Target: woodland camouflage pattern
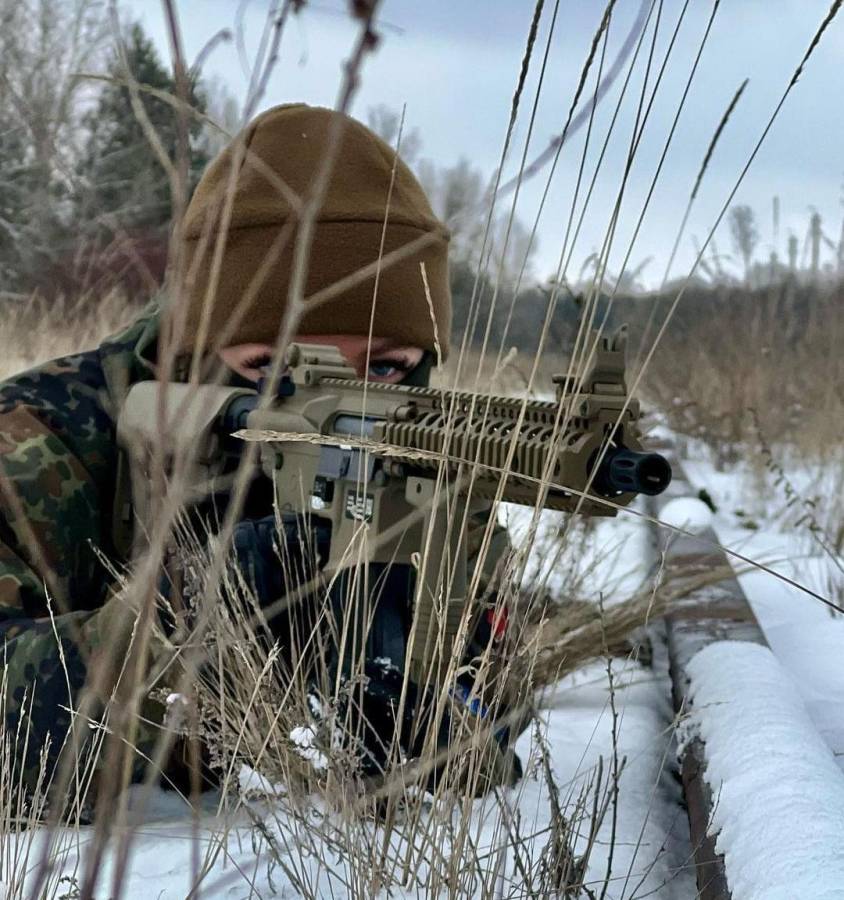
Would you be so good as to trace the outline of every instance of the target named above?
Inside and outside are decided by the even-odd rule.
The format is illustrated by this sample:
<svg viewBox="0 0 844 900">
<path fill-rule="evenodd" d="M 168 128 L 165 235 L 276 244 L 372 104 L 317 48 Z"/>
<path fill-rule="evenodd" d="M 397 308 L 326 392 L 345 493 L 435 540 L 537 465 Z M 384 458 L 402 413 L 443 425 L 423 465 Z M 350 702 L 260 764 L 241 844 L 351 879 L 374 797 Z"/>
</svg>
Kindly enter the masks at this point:
<svg viewBox="0 0 844 900">
<path fill-rule="evenodd" d="M 42 750 L 47 744 L 47 773 L 53 771 L 71 724 L 70 708 L 77 709 L 79 693 L 86 681 L 87 667 L 107 633 L 110 613 L 124 614 L 119 599 L 109 599 L 111 579 L 103 557 L 118 568 L 124 563 L 113 544 L 112 516 L 118 456 L 115 423 L 126 392 L 133 383 L 153 376 L 146 354 L 154 351 L 158 330 L 158 309 L 151 306 L 133 325 L 93 350 L 58 359 L 0 383 L 0 638 L 4 646 L 5 728 L 12 738 L 24 783 L 32 789 L 40 776 Z M 487 583 L 507 547 L 506 530 L 496 526 L 482 581 Z M 157 727 L 140 722 L 136 742 L 139 752 L 148 756 L 160 732 Z M 485 514 L 469 527 L 469 557 L 474 556 L 486 524 Z M 160 723 L 165 712 L 158 702 L 146 701 L 142 717 Z M 135 777 L 142 776 L 142 756 L 138 755 Z"/>
<path fill-rule="evenodd" d="M 86 661 L 95 653 L 108 609 L 109 578 L 100 554 L 119 564 L 110 537 L 117 454 L 115 419 L 125 385 L 151 375 L 141 353 L 154 343 L 158 315 L 152 308 L 124 332 L 105 342 L 100 348 L 59 359 L 16 376 L 0 385 L 0 624 L 5 666 L 5 726 L 16 742 L 25 783 L 32 787 L 38 774 L 42 749 L 49 738 L 48 762 L 53 768 L 70 725 L 69 707 L 76 708 L 76 696 L 86 679 Z M 152 738 L 141 734 L 141 744 Z"/>
</svg>

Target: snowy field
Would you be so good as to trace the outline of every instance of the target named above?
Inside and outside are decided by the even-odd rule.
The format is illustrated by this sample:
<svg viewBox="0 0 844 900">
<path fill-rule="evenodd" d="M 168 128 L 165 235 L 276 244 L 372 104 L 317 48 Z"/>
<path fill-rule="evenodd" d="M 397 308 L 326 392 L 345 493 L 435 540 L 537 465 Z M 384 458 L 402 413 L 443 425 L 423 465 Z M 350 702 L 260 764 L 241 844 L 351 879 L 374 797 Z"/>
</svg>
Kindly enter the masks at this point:
<svg viewBox="0 0 844 900">
<path fill-rule="evenodd" d="M 217 816 L 211 811 L 219 796 L 205 796 L 206 810 L 195 833 L 186 808 L 171 794 L 157 793 L 139 830 L 130 859 L 130 874 L 122 896 L 134 900 L 188 897 L 192 883 L 192 852 L 217 858 L 202 883 L 201 894 L 207 897 L 367 897 L 366 872 L 327 844 L 320 847 L 307 827 L 278 808 L 270 813 L 261 801 L 251 802 L 252 815 L 265 818 L 282 863 L 268 855 L 266 841 L 244 809 Z M 695 896 L 688 868 L 688 838 L 684 812 L 679 804 L 679 788 L 667 770 L 671 762 L 670 711 L 664 684 L 638 665 L 618 670 L 618 754 L 628 760 L 621 777 L 614 841 L 609 813 L 598 836 L 583 882 L 600 893 L 609 873 L 608 898 L 655 897 L 680 900 Z M 599 757 L 612 766 L 612 724 L 604 666 L 596 666 L 561 685 L 545 715 L 545 739 L 552 755 L 552 764 L 563 793 L 561 802 L 571 805 L 581 785 L 594 776 Z M 520 852 L 535 861 L 548 852 L 551 802 L 538 771 L 541 764 L 533 734 L 524 734 L 517 747 L 526 765 L 526 777 L 506 798 L 508 810 L 526 839 Z M 536 897 L 520 875 L 511 852 L 503 854 L 502 811 L 493 797 L 475 801 L 470 815 L 478 854 L 498 870 L 496 897 Z M 81 881 L 80 860 L 90 839 L 83 828 L 80 837 L 67 833 L 56 837 L 66 850 L 59 855 L 64 873 Z M 422 869 L 420 879 L 402 889 L 393 887 L 382 896 L 407 897 L 429 896 L 425 882 L 432 873 Z M 359 839 L 375 850 L 383 843 L 383 833 L 373 826 L 361 829 Z M 476 878 L 458 896 L 489 896 Z M 107 897 L 111 866 L 107 866 L 100 886 Z M 74 882 L 65 880 L 54 896 L 62 896 Z M 314 806 L 315 823 L 326 811 Z M 586 834 L 576 846 L 582 852 Z M 37 844 L 30 860 L 37 859 Z"/>
<path fill-rule="evenodd" d="M 386 848 L 399 860 L 411 851 L 396 834 L 388 839 L 376 823 L 351 823 L 314 801 L 304 816 L 282 795 L 262 794 L 260 780 L 244 769 L 239 797 L 206 794 L 198 822 L 176 795 L 156 791 L 141 817 L 128 862 L 129 875 L 119 896 L 135 900 L 192 896 L 245 898 L 298 897 L 537 896 L 529 875 L 550 859 L 558 804 L 566 819 L 582 817 L 575 842 L 576 856 L 592 845 L 583 885 L 606 898 L 683 900 L 696 896 L 686 817 L 674 771 L 676 746 L 664 646 L 655 633 L 653 666 L 613 660 L 614 714 L 606 664 L 598 662 L 561 681 L 541 699 L 543 730 L 527 730 L 517 745 L 527 773 L 514 790 L 473 802 L 464 818 L 456 810 L 428 809 L 415 829 L 452 831 L 468 820 L 475 860 L 483 860 L 483 872 L 460 871 L 460 891 L 449 891 L 443 881 L 447 860 L 429 859 L 408 878 L 379 889 L 371 883 L 366 858 Z M 840 662 L 844 639 L 844 620 L 810 597 L 765 573 L 753 572 L 740 577 L 773 651 L 719 644 L 699 656 L 694 665 L 695 726 L 706 741 L 710 763 L 707 775 L 717 800 L 715 822 L 734 900 L 844 899 L 844 860 L 839 849 L 844 817 L 844 675 Z M 711 521 L 724 544 L 826 595 L 836 583 L 834 567 L 805 532 L 791 526 L 773 497 L 758 498 L 758 485 L 747 472 L 720 473 L 704 462 L 684 462 L 690 482 L 707 488 L 719 509 Z M 586 593 L 601 588 L 610 604 L 640 584 L 647 559 L 645 527 L 633 516 L 600 522 L 584 561 Z M 73 897 L 82 878 L 92 833 L 57 832 L 50 856 L 57 862 L 46 897 Z M 603 778 L 624 760 L 616 805 L 610 805 L 597 834 L 591 836 L 578 800 L 603 766 Z M 0 862 L 8 893 L 20 897 L 25 872 L 13 870 L 14 846 L 33 839 L 28 866 L 34 871 L 47 833 L 42 832 L 6 838 Z M 111 896 L 112 855 L 101 876 L 96 896 Z M 543 773 L 543 746 L 560 794 L 551 797 Z M 514 533 L 526 525 L 525 514 L 511 510 L 504 515 Z M 353 858 L 343 852 L 351 833 L 364 855 Z M 203 872 L 198 892 L 191 893 L 198 868 Z M 138 803 L 138 789 L 131 789 L 130 805 Z M 543 527 L 554 527 L 552 516 L 543 519 Z"/>
<path fill-rule="evenodd" d="M 596 663 L 563 680 L 542 699 L 543 730 L 530 729 L 521 736 L 517 747 L 527 775 L 512 791 L 473 802 L 469 817 L 476 857 L 487 861 L 484 876 L 463 875 L 458 896 L 530 897 L 538 895 L 523 873 L 549 861 L 554 833 L 554 803 L 558 803 L 566 819 L 584 819 L 576 829 L 575 854 L 592 845 L 583 884 L 607 898 L 658 898 L 681 900 L 694 896 L 686 818 L 674 769 L 673 728 L 663 648 L 657 641 L 653 669 L 631 661 L 613 660 L 614 716 L 606 663 Z M 359 861 L 348 858 L 320 834 L 347 831 L 351 827 L 314 802 L 311 825 L 292 813 L 284 798 L 269 799 L 248 791 L 236 799 L 206 794 L 204 811 L 196 828 L 187 807 L 174 795 L 157 791 L 143 815 L 129 858 L 129 876 L 120 895 L 133 900 L 188 897 L 197 865 L 208 866 L 199 891 L 204 897 L 361 897 L 375 894 Z M 619 597 L 640 583 L 646 551 L 643 524 L 629 517 L 599 522 L 588 563 L 603 563 L 593 576 Z M 91 833 L 55 834 L 52 856 L 57 864 L 48 896 L 71 896 L 82 879 Z M 609 804 L 599 832 L 589 837 L 590 810 L 578 810 L 578 799 L 598 773 L 601 763 L 605 787 L 610 782 L 613 765 L 623 765 L 616 805 Z M 420 870 L 416 880 L 381 891 L 379 897 L 449 896 L 447 890 L 430 890 L 437 877 L 435 861 Z M 384 832 L 373 825 L 357 825 L 357 842 L 374 850 L 384 845 Z M 445 828 L 451 812 L 430 810 L 417 828 Z M 549 798 L 541 752 L 543 743 L 561 795 Z M 97 895 L 110 896 L 111 859 L 100 879 Z M 519 836 L 518 859 L 502 827 L 507 821 Z M 40 833 L 29 857 L 30 869 L 36 865 L 46 834 Z M 240 781 L 247 790 L 261 784 L 247 769 Z M 32 834 L 6 839 L 5 858 L 10 859 L 11 842 L 31 840 Z M 392 850 L 408 852 L 395 838 Z M 137 802 L 138 788 L 130 790 L 131 802 Z"/>
<path fill-rule="evenodd" d="M 733 900 L 842 900 L 844 896 L 844 856 L 840 839 L 844 826 L 844 653 L 844 617 L 812 597 L 767 572 L 755 570 L 739 578 L 771 649 L 723 641 L 699 653 L 691 665 L 693 712 L 691 726 L 706 743 L 706 778 L 715 799 L 713 833 L 718 833 L 716 848 L 723 856 Z M 777 487 L 762 490 L 759 480 L 742 467 L 730 473 L 716 472 L 700 455 L 683 463 L 691 483 L 707 489 L 718 509 L 711 521 L 723 545 L 840 604 L 844 585 L 840 556 L 826 552 L 801 519 L 802 502 L 788 504 Z M 827 478 L 795 466 L 787 475 L 803 499 L 810 499 Z"/>
</svg>

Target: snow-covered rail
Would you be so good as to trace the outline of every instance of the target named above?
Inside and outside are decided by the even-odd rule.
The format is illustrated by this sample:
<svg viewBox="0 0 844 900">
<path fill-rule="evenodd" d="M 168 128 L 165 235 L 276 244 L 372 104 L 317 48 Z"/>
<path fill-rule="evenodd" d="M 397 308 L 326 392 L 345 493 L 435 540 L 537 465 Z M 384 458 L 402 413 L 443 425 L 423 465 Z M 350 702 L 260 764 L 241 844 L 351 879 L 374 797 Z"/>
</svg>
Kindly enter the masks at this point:
<svg viewBox="0 0 844 900">
<path fill-rule="evenodd" d="M 666 625 L 674 707 L 677 713 L 687 713 L 689 705 L 689 665 L 698 651 L 715 642 L 726 640 L 740 641 L 767 646 L 765 638 L 738 580 L 729 576 L 715 584 L 697 590 L 678 605 L 666 619 Z M 665 529 L 654 528 L 654 538 L 658 552 L 673 566 L 682 566 L 698 572 L 728 567 L 727 555 L 715 547 L 718 538 L 704 517 L 700 517 L 695 505 L 703 506 L 685 475 L 670 445 L 657 448 L 669 458 L 673 473 L 672 483 L 666 492 L 651 500 L 651 513 L 696 533 L 697 537 L 679 535 Z M 681 776 L 688 813 L 699 900 L 728 900 L 731 896 L 727 880 L 723 856 L 716 851 L 716 835 L 710 833 L 713 820 L 714 806 L 711 790 L 704 777 L 705 763 L 705 748 L 699 737 L 693 736 L 681 748 Z"/>
</svg>

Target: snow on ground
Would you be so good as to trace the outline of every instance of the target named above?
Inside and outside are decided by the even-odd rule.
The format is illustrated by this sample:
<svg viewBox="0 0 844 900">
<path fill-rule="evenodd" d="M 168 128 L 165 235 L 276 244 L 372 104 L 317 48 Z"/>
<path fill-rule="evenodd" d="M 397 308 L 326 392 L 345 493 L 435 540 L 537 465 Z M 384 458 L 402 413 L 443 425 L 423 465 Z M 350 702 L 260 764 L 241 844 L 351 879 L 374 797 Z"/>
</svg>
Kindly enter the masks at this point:
<svg viewBox="0 0 844 900">
<path fill-rule="evenodd" d="M 830 609 L 814 598 L 767 572 L 756 570 L 740 576 L 740 581 L 774 654 L 794 679 L 816 728 L 828 743 L 844 769 L 844 667 L 841 662 L 844 645 L 844 616 L 833 616 Z M 683 465 L 690 482 L 697 488 L 706 487 L 718 509 L 712 524 L 723 545 L 765 565 L 823 596 L 829 596 L 842 586 L 842 575 L 804 528 L 780 524 L 785 499 L 742 466 L 728 472 L 717 472 L 701 451 L 694 461 L 684 460 Z M 801 490 L 809 484 L 811 474 L 796 468 L 787 474 Z"/>
<path fill-rule="evenodd" d="M 718 508 L 712 523 L 722 545 L 770 568 L 772 573 L 754 568 L 739 577 L 771 650 L 752 645 L 720 643 L 703 650 L 691 663 L 694 720 L 706 745 L 706 779 L 716 799 L 713 827 L 734 900 L 774 900 L 797 897 L 815 900 L 844 899 L 844 857 L 840 837 L 844 828 L 844 691 L 844 617 L 801 589 L 800 585 L 840 605 L 844 594 L 841 558 L 823 547 L 808 527 L 805 514 L 828 504 L 834 529 L 842 519 L 830 500 L 840 493 L 841 469 L 832 464 L 815 471 L 803 462 L 782 463 L 785 481 L 742 462 L 726 472 L 715 470 L 699 447 L 692 460 L 682 462 L 692 485 L 706 489 Z M 805 505 L 815 495 L 822 500 L 818 507 Z"/>
<path fill-rule="evenodd" d="M 714 793 L 713 830 L 718 832 L 716 849 L 725 855 L 725 865 L 733 900 L 792 900 L 795 896 L 815 900 L 840 900 L 844 895 L 844 848 L 839 837 L 844 833 L 844 779 L 826 742 L 818 735 L 791 676 L 768 649 L 754 644 L 725 641 L 710 645 L 695 656 L 688 669 L 691 678 L 692 726 L 706 744 L 706 778 Z"/>
<path fill-rule="evenodd" d="M 674 749 L 669 690 L 664 677 L 657 677 L 652 670 L 633 664 L 620 667 L 617 705 L 620 721 L 618 754 L 628 760 L 620 782 L 617 837 L 607 897 L 631 899 L 648 896 L 666 900 L 684 900 L 695 895 L 686 813 L 680 805 L 680 789 L 672 774 Z M 554 756 L 554 768 L 560 782 L 566 784 L 592 769 L 602 755 L 606 763 L 612 759 L 612 719 L 605 666 L 596 663 L 559 684 L 555 699 L 548 697 L 547 738 Z M 608 816 L 604 823 L 586 880 L 594 890 L 601 886 L 605 877 L 611 826 Z M 532 801 L 540 817 L 546 812 L 540 795 Z M 527 756 L 529 735 L 524 735 L 518 747 Z M 530 782 L 525 781 L 525 792 L 531 791 Z"/>
<path fill-rule="evenodd" d="M 599 896 L 609 870 L 607 900 L 653 897 L 659 900 L 684 900 L 695 895 L 685 810 L 680 806 L 680 788 L 671 773 L 674 753 L 672 719 L 663 648 L 657 645 L 653 670 L 632 662 L 612 661 L 617 717 L 617 759 L 627 759 L 621 776 L 616 815 L 610 808 L 594 846 L 585 879 Z M 219 852 L 203 884 L 203 897 L 299 897 L 303 892 L 295 879 L 300 878 L 315 895 L 335 898 L 368 896 L 351 861 L 325 845 L 295 817 L 285 815 L 277 802 L 271 817 L 266 806 L 254 802 L 252 809 L 268 822 L 285 863 L 269 869 L 265 843 L 243 808 L 228 817 L 217 815 L 214 805 L 220 798 L 214 794 L 205 796 L 206 808 L 194 834 L 190 814 L 175 796 L 156 792 L 135 840 L 129 862 L 129 879 L 122 896 L 128 900 L 183 898 L 188 894 L 193 853 Z M 543 734 L 562 801 L 570 807 L 603 758 L 606 778 L 613 765 L 613 722 L 606 665 L 594 664 L 562 681 L 542 699 Z M 646 539 L 641 522 L 634 516 L 598 521 L 586 559 L 585 591 L 609 589 L 608 599 L 619 598 L 641 582 Z M 525 767 L 526 777 L 507 795 L 512 815 L 526 839 L 523 851 L 536 860 L 546 851 L 552 814 L 546 782 L 541 776 L 539 749 L 533 729 L 520 737 L 517 748 Z M 501 841 L 501 813 L 492 797 L 475 801 L 471 813 L 473 836 L 481 854 L 489 852 L 490 866 Z M 58 855 L 64 872 L 81 877 L 79 862 L 91 840 L 90 830 L 82 829 L 78 840 L 70 832 L 60 836 L 66 853 Z M 501 898 L 531 896 L 510 852 L 503 864 L 499 885 Z M 430 895 L 422 885 L 406 889 L 390 888 L 390 898 Z M 360 839 L 364 846 L 378 846 L 373 825 L 361 827 Z M 96 895 L 108 896 L 111 858 Z M 543 526 L 553 531 L 561 517 L 544 513 Z M 575 852 L 582 852 L 588 838 L 583 824 Z M 74 883 L 67 880 L 51 896 L 66 894 Z M 335 874 L 315 862 L 321 851 Z M 356 892 L 346 886 L 353 876 L 358 878 Z M 325 812 L 315 803 L 314 822 Z"/>
<path fill-rule="evenodd" d="M 679 803 L 679 788 L 669 772 L 672 759 L 670 713 L 665 682 L 640 665 L 615 662 L 619 758 L 627 761 L 621 776 L 614 842 L 612 809 L 605 818 L 584 881 L 599 892 L 609 873 L 608 900 L 654 897 L 664 900 L 683 900 L 694 895 L 685 814 Z M 278 864 L 270 874 L 265 846 L 244 810 L 227 819 L 211 812 L 219 795 L 205 795 L 206 808 L 195 836 L 188 811 L 175 795 L 156 791 L 132 848 L 125 900 L 171 899 L 187 897 L 191 884 L 192 849 L 203 856 L 217 844 L 223 849 L 204 882 L 203 897 L 299 897 L 302 892 Z M 563 802 L 574 802 L 582 785 L 593 776 L 601 756 L 608 774 L 613 760 L 613 728 L 605 665 L 596 664 L 565 680 L 544 701 L 544 733 Z M 314 840 L 294 817 L 277 814 L 266 819 L 290 872 L 317 891 L 315 895 L 335 898 L 368 896 L 347 888 L 355 873 L 349 861 L 327 847 L 323 850 L 334 875 L 316 861 Z M 536 861 L 546 850 L 553 815 L 534 734 L 528 731 L 519 739 L 518 748 L 527 776 L 507 795 L 512 815 L 526 839 L 522 852 Z M 478 854 L 493 854 L 499 844 L 501 815 L 493 797 L 474 802 L 471 817 Z M 61 837 L 66 851 L 61 857 L 63 870 L 81 880 L 80 858 L 91 839 L 90 829 L 82 829 L 79 844 L 69 832 Z M 510 854 L 502 868 L 500 884 L 502 898 L 530 896 Z M 418 884 L 409 889 L 391 888 L 390 898 L 414 897 L 428 893 Z M 367 826 L 359 835 L 363 845 L 379 846 L 373 826 Z M 111 857 L 96 895 L 108 895 Z M 586 845 L 585 823 L 575 851 L 581 853 Z M 265 813 L 259 802 L 252 805 L 257 815 Z M 55 897 L 61 895 L 73 882 L 65 882 Z M 140 788 L 132 788 L 132 798 L 138 798 Z"/>
</svg>

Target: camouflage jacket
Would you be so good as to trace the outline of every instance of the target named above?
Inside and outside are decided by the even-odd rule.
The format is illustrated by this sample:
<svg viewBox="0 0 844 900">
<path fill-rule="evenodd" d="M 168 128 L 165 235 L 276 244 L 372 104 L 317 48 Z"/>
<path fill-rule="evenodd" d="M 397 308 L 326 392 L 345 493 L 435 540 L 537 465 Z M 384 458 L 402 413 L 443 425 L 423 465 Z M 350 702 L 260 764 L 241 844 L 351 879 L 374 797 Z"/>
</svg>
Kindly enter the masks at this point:
<svg viewBox="0 0 844 900">
<path fill-rule="evenodd" d="M 157 311 L 152 307 L 131 326 L 93 350 L 58 359 L 17 375 L 0 385 L 0 629 L 4 654 L 5 722 L 26 782 L 34 784 L 40 755 L 49 735 L 48 772 L 53 767 L 70 724 L 69 708 L 75 708 L 75 696 L 86 680 L 86 660 L 96 648 L 110 581 L 104 559 L 119 562 L 110 537 L 113 496 L 117 468 L 116 417 L 126 386 L 151 374 L 143 352 L 154 345 L 158 324 Z"/>
<path fill-rule="evenodd" d="M 0 385 L 0 633 L 4 648 L 5 727 L 18 747 L 16 756 L 26 783 L 35 784 L 43 746 L 48 742 L 47 771 L 52 771 L 69 728 L 76 698 L 86 679 L 86 664 L 102 639 L 109 611 L 109 566 L 124 563 L 114 545 L 113 510 L 118 457 L 116 422 L 125 394 L 133 383 L 153 375 L 150 360 L 158 334 L 158 312 L 153 306 L 132 325 L 93 350 L 58 359 L 18 375 Z M 506 532 L 497 527 L 485 567 L 487 577 L 507 546 Z M 469 532 L 470 558 L 477 550 L 486 516 Z M 148 752 L 141 739 L 154 743 L 155 731 L 138 736 L 139 749 Z"/>
</svg>

